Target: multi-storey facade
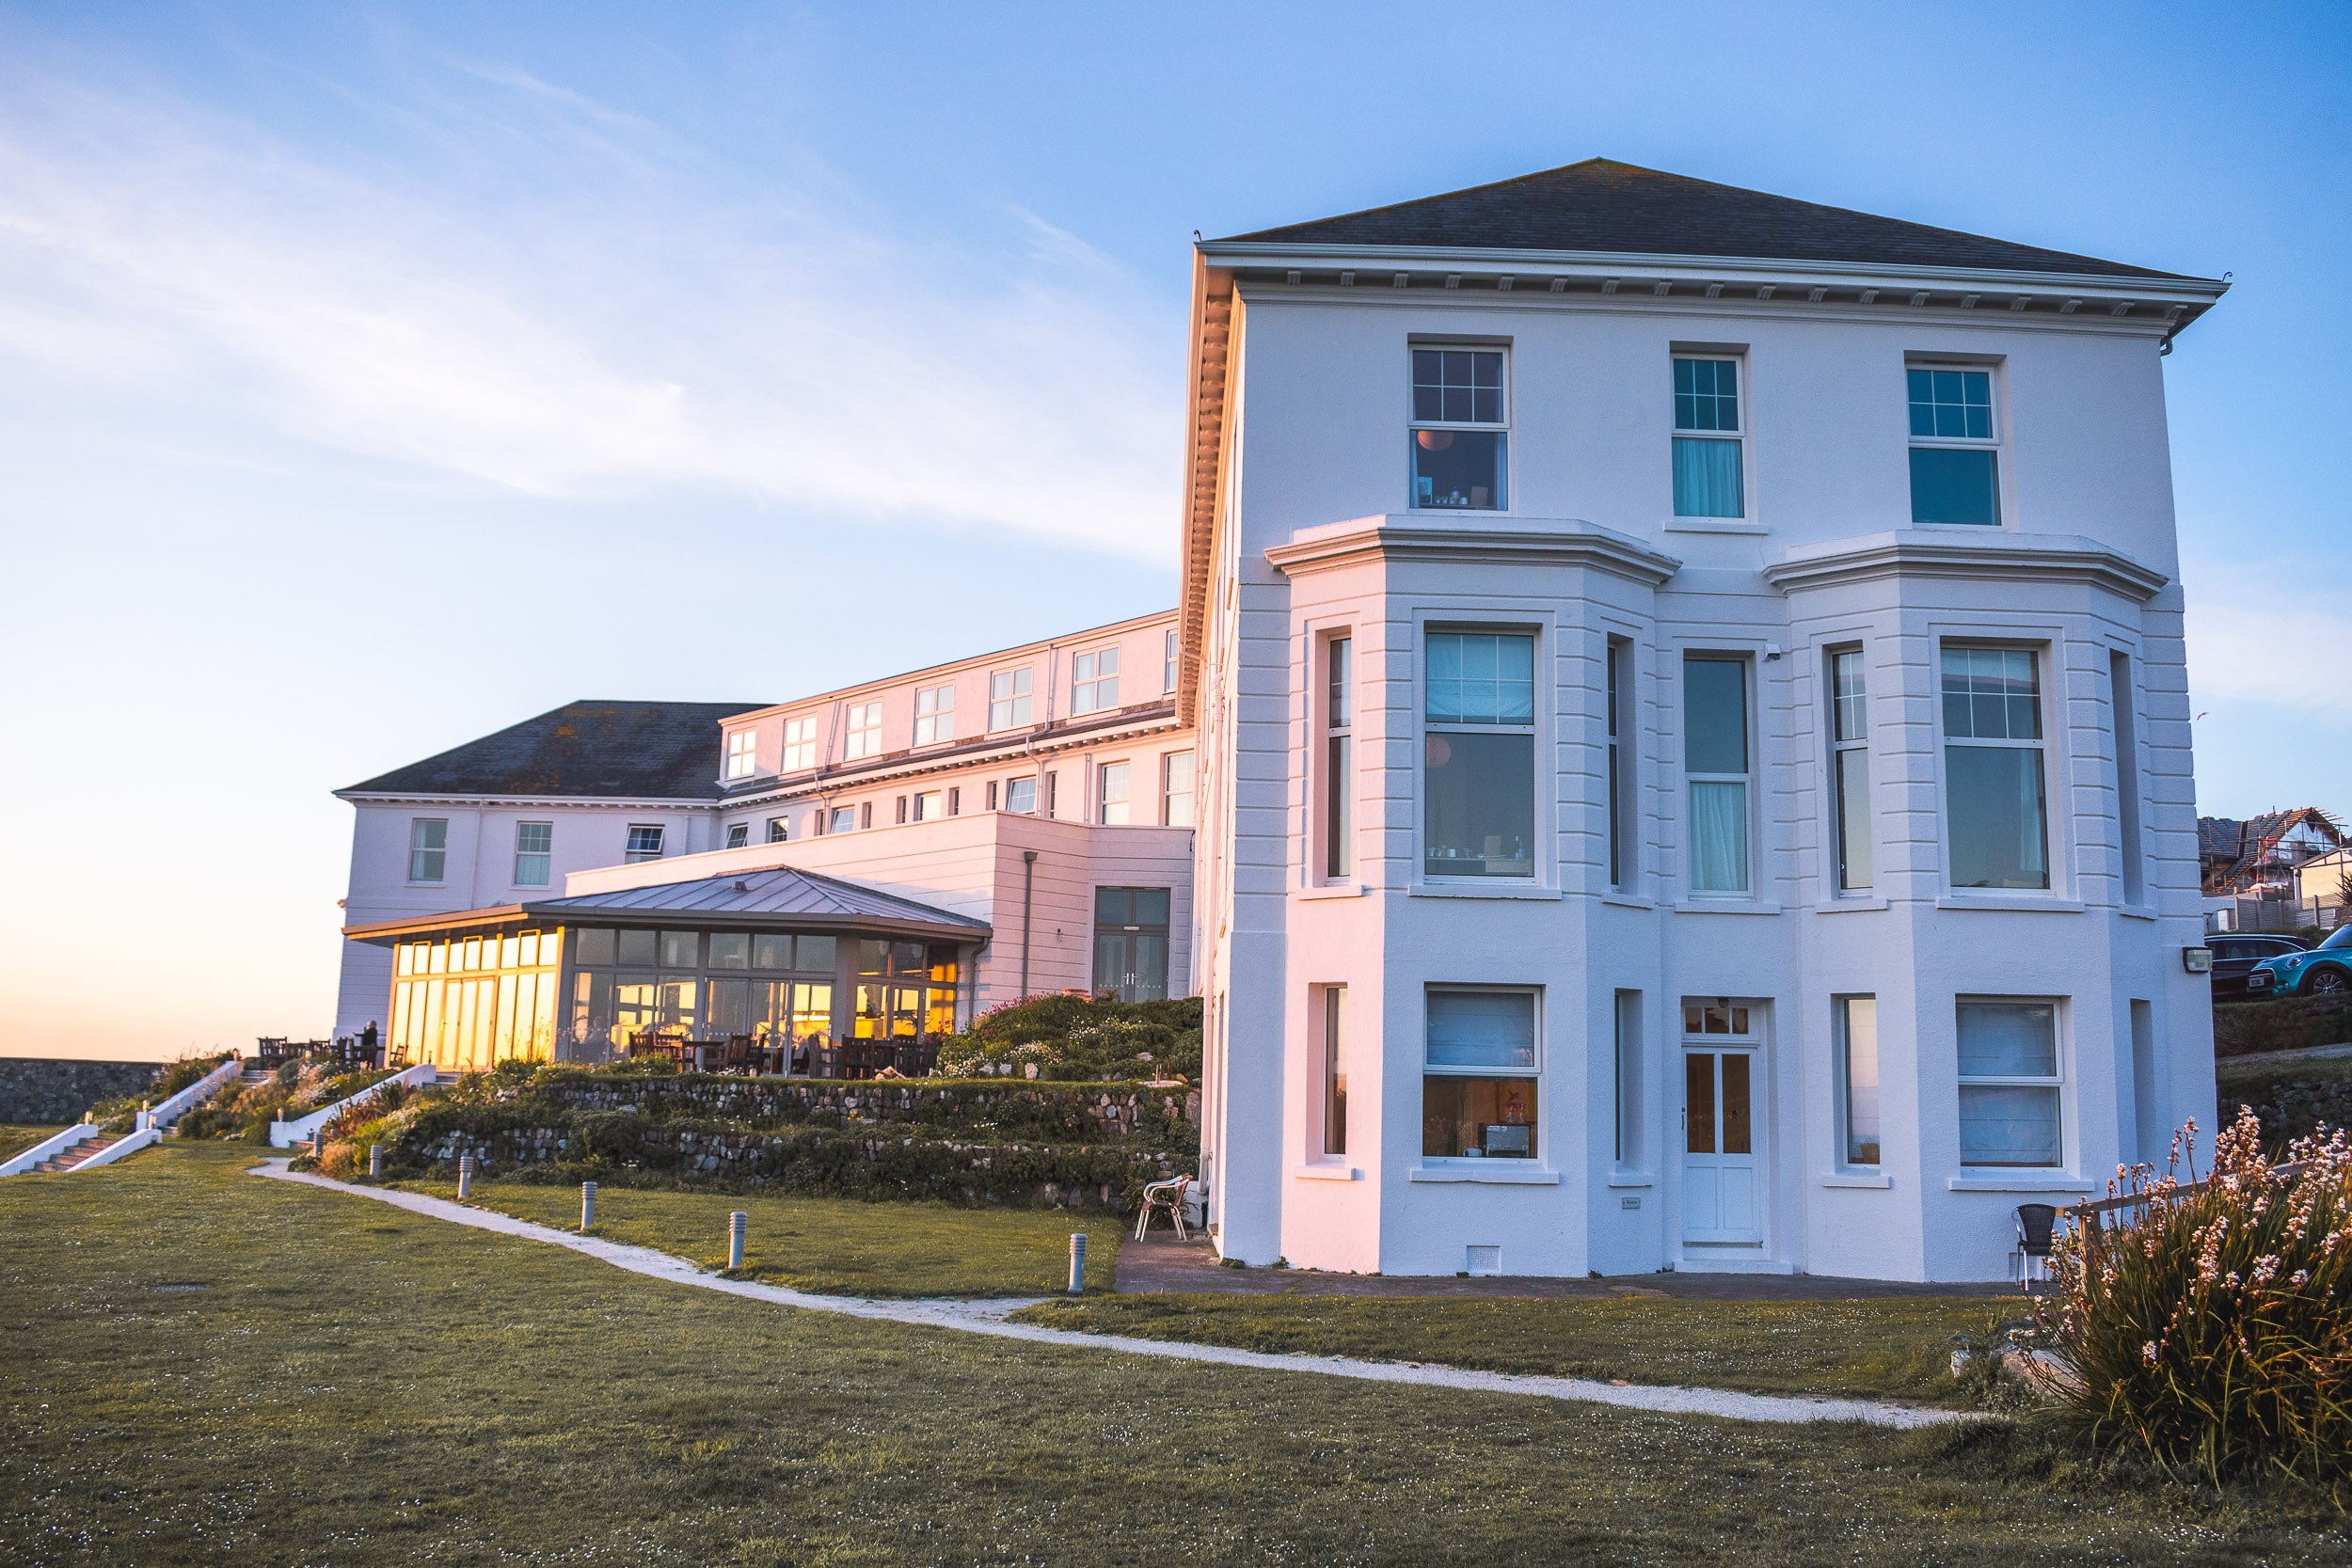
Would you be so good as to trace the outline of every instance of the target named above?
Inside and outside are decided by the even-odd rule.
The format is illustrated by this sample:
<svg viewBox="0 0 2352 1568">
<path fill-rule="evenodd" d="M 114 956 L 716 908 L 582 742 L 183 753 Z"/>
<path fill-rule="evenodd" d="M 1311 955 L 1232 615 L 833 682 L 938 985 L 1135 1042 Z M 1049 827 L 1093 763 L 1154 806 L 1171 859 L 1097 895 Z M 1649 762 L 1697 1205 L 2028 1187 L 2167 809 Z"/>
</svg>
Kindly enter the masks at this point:
<svg viewBox="0 0 2352 1568">
<path fill-rule="evenodd" d="M 597 1056 L 643 1023 L 885 1035 L 954 1027 L 994 1002 L 1070 987 L 1205 998 L 1203 1171 L 1217 1246 L 1235 1260 L 1405 1274 L 1787 1270 L 1912 1280 L 2001 1277 L 2018 1203 L 2078 1198 L 2215 1105 L 2193 794 L 2160 357 L 2223 285 L 1599 163 L 1197 247 L 1189 473 L 1179 610 L 772 707 L 719 706 L 670 799 L 619 780 L 568 791 L 519 761 L 461 768 L 473 747 L 359 787 L 354 873 L 344 1025 L 388 1006 L 411 1053 L 470 1068 L 507 1053 Z"/>
<path fill-rule="evenodd" d="M 2183 960 L 2201 934 L 2179 589 L 2159 356 L 2222 286 L 1596 163 L 1391 209 L 1201 245 L 1195 278 L 1195 426 L 1183 621 L 1200 643 L 1201 979 L 1209 1016 L 1206 1157 L 1223 1250 L 1245 1260 L 1405 1274 L 1777 1270 L 1905 1278 L 1999 1278 L 2019 1202 L 2078 1199 L 2127 1161 L 2164 1158 L 2173 1127 L 2214 1107 L 2206 984 Z"/>
</svg>

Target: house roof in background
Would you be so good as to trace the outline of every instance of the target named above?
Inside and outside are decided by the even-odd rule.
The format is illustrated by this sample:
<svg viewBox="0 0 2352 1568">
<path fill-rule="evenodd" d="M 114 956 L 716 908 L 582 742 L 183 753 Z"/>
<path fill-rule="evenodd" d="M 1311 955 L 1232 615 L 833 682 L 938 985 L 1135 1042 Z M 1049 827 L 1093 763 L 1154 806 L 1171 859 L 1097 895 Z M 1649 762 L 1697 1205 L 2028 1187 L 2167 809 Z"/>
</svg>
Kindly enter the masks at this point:
<svg viewBox="0 0 2352 1568">
<path fill-rule="evenodd" d="M 2164 279 L 2184 276 L 1791 198 L 1597 158 L 1484 185 L 1362 211 L 1238 235 L 1215 243 L 1527 250 L 1796 261 Z"/>
<path fill-rule="evenodd" d="M 693 879 L 528 902 L 522 908 L 533 917 L 572 919 L 691 916 L 697 927 L 736 920 L 769 926 L 886 927 L 974 938 L 991 931 L 987 923 L 839 879 L 791 867 L 717 874 Z"/>
<path fill-rule="evenodd" d="M 2309 807 L 2265 814 L 2246 819 L 2201 816 L 2198 820 L 2199 850 L 2206 891 L 2213 893 L 2230 892 L 2261 867 L 2268 847 L 2298 826 L 2308 826 L 2328 844 L 2341 847 L 2345 840 L 2336 821 L 2326 811 Z"/>
<path fill-rule="evenodd" d="M 718 725 L 728 717 L 767 707 L 769 704 L 601 701 L 582 699 L 413 764 L 391 770 L 337 792 L 575 798 L 717 799 L 722 748 Z"/>
</svg>

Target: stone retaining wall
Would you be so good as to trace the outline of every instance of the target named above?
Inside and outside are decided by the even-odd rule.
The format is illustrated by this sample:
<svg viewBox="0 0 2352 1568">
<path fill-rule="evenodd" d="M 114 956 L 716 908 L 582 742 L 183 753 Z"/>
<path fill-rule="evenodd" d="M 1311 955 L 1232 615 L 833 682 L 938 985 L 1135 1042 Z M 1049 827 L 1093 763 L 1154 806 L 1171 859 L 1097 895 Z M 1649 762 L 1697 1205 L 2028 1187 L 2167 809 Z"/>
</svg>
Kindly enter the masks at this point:
<svg viewBox="0 0 2352 1568">
<path fill-rule="evenodd" d="M 135 1095 L 157 1083 L 167 1063 L 0 1057 L 0 1122 L 38 1125 L 61 1125 L 76 1122 L 87 1109 L 102 1101 Z"/>
<path fill-rule="evenodd" d="M 581 1112 L 636 1111 L 660 1117 L 696 1115 L 725 1120 L 760 1123 L 803 1122 L 814 1112 L 831 1112 L 849 1122 L 985 1124 L 994 1114 L 1027 1120 L 1040 1110 L 1074 1113 L 1093 1122 L 1090 1137 L 1118 1138 L 1133 1135 L 1149 1120 L 1168 1120 L 1198 1127 L 1200 1101 L 1198 1090 L 1025 1081 L 1016 1085 L 964 1083 L 935 1085 L 920 1080 L 820 1080 L 693 1075 L 671 1079 L 588 1079 L 536 1090 Z"/>
</svg>

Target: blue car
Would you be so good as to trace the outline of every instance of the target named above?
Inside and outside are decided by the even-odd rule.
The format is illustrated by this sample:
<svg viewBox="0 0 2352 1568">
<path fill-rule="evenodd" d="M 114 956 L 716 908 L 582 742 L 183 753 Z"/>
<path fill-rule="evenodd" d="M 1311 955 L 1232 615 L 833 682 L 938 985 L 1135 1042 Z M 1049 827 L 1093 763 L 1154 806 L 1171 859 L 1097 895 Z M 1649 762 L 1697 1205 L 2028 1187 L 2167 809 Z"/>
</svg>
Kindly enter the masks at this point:
<svg viewBox="0 0 2352 1568">
<path fill-rule="evenodd" d="M 2342 995 L 2352 990 L 2352 924 L 2340 927 L 2316 947 L 2309 951 L 2280 955 L 2261 960 L 2246 976 L 2248 993 L 2250 998 L 2320 994 Z"/>
</svg>

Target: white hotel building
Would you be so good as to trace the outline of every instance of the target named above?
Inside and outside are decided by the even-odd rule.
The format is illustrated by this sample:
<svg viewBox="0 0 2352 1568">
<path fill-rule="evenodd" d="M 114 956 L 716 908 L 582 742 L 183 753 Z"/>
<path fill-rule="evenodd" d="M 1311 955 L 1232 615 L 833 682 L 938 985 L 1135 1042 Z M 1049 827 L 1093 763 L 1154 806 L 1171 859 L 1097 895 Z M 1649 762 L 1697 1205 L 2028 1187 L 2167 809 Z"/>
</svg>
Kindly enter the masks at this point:
<svg viewBox="0 0 2352 1568">
<path fill-rule="evenodd" d="M 2017 1203 L 2073 1199 L 2215 1109 L 2207 982 L 2184 958 L 2201 932 L 2181 615 L 2160 356 L 2224 286 L 1598 162 L 1197 247 L 1183 583 L 1177 612 L 801 703 L 714 714 L 675 795 L 582 791 L 586 756 L 529 800 L 456 752 L 359 787 L 343 1027 L 397 1003 L 386 953 L 414 952 L 416 990 L 455 990 L 425 955 L 451 938 L 620 927 L 715 1011 L 743 931 L 858 932 L 760 992 L 842 1033 L 941 1025 L 1015 994 L 1082 984 L 1206 998 L 1203 1167 L 1219 1249 L 1237 1260 L 1394 1274 L 1781 1271 L 1900 1279 L 2001 1278 Z M 580 959 L 543 942 L 528 1023 L 472 1026 L 463 1050 L 574 1049 L 608 949 Z M 1026 668 L 1031 712 L 1000 726 L 998 677 Z M 895 953 L 919 941 L 930 990 L 903 1004 Z M 438 885 L 413 877 L 433 833 L 447 834 Z M 924 691 L 952 697 L 950 734 L 925 727 Z M 524 849 L 524 823 L 547 823 L 555 849 Z"/>
</svg>

